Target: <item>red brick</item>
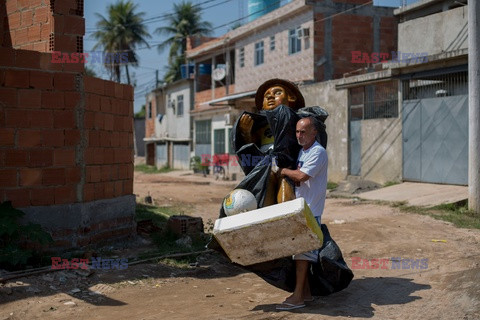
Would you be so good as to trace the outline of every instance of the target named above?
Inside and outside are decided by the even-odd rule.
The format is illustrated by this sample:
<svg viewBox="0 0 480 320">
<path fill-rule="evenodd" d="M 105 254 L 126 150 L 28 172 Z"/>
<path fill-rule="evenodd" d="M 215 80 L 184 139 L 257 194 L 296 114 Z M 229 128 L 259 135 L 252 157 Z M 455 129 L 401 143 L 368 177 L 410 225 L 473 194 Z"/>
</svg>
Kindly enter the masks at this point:
<svg viewBox="0 0 480 320">
<path fill-rule="evenodd" d="M 9 14 L 7 18 L 10 30 L 14 30 L 20 27 L 21 25 L 21 13 L 19 12 L 15 12 L 10 14 Z"/>
<path fill-rule="evenodd" d="M 53 162 L 53 150 L 51 149 L 38 149 L 36 150 L 31 150 L 29 153 L 29 167 L 47 167 L 52 166 Z"/>
<path fill-rule="evenodd" d="M 114 183 L 112 182 L 106 182 L 104 185 L 104 195 L 106 199 L 108 199 L 113 198 L 115 194 L 114 189 Z"/>
<path fill-rule="evenodd" d="M 17 11 L 17 0 L 6 0 L 6 12 L 9 13 L 9 14 L 14 12 Z"/>
<path fill-rule="evenodd" d="M 95 112 L 90 111 L 86 111 L 85 113 L 84 120 L 84 125 L 85 129 L 94 129 L 95 127 Z"/>
<path fill-rule="evenodd" d="M 23 9 L 28 8 L 29 4 L 29 0 L 17 0 L 17 5 L 18 9 Z"/>
<path fill-rule="evenodd" d="M 5 166 L 8 167 L 23 167 L 27 166 L 28 160 L 28 154 L 26 151 L 20 150 L 6 150 L 5 153 Z"/>
<path fill-rule="evenodd" d="M 112 147 L 116 147 L 120 146 L 120 133 L 118 132 L 112 132 L 111 139 L 111 145 Z"/>
<path fill-rule="evenodd" d="M 63 69 L 65 72 L 84 73 L 85 71 L 85 64 L 81 62 L 77 62 L 79 63 L 68 63 L 64 64 Z M 76 38 L 72 40 L 74 44 L 75 42 L 75 46 L 73 50 L 76 51 Z"/>
<path fill-rule="evenodd" d="M 53 71 L 62 71 L 63 69 L 63 64 L 59 63 L 56 63 L 52 62 L 52 53 L 50 52 L 45 52 L 40 55 L 40 62 L 39 60 L 40 69 L 44 70 Z M 42 38 L 44 38 L 43 33 L 43 29 L 45 29 L 49 27 L 44 25 L 43 27 L 42 25 Z M 50 33 L 49 32 L 46 36 L 47 40 L 48 39 Z"/>
<path fill-rule="evenodd" d="M 76 190 L 75 185 L 66 185 L 64 186 L 56 187 L 55 190 L 55 204 L 62 204 L 75 203 L 76 201 Z"/>
<path fill-rule="evenodd" d="M 124 85 L 123 90 L 123 99 L 131 101 L 133 101 L 134 97 L 134 90 L 133 86 L 129 85 Z"/>
<path fill-rule="evenodd" d="M 4 128 L 0 128 L 0 146 L 4 147 L 5 146 L 13 146 L 15 143 L 15 131 L 12 127 L 12 129 Z"/>
<path fill-rule="evenodd" d="M 29 73 L 28 71 L 20 70 L 6 70 L 5 75 L 5 85 L 6 87 L 27 88 L 29 87 Z"/>
<path fill-rule="evenodd" d="M 56 34 L 56 29 L 54 30 L 55 34 L 54 38 L 55 44 L 55 48 L 54 48 L 56 51 L 69 52 L 69 53 L 76 52 L 76 36 L 72 36 L 60 34 Z M 67 63 L 64 67 L 66 68 L 68 64 Z M 58 3 L 60 2 L 56 2 L 56 4 Z M 70 64 L 73 65 L 75 64 Z"/>
<path fill-rule="evenodd" d="M 111 179 L 111 167 L 113 166 L 105 165 L 101 167 L 101 181 L 110 181 Z"/>
<path fill-rule="evenodd" d="M 52 73 L 36 71 L 30 71 L 30 87 L 41 89 L 53 89 L 53 75 Z"/>
<path fill-rule="evenodd" d="M 95 184 L 93 183 L 88 183 L 84 185 L 83 194 L 83 201 L 85 202 L 89 202 L 95 200 Z"/>
<path fill-rule="evenodd" d="M 20 186 L 41 186 L 42 184 L 42 170 L 38 169 L 22 168 L 20 171 Z"/>
<path fill-rule="evenodd" d="M 52 128 L 53 126 L 53 118 L 52 116 L 53 114 L 51 110 L 29 110 L 28 112 L 29 124 L 30 128 Z"/>
<path fill-rule="evenodd" d="M 65 179 L 66 184 L 75 184 L 80 182 L 81 175 L 81 171 L 80 168 L 76 167 L 72 167 L 74 168 L 66 168 L 65 171 L 65 175 L 66 181 Z"/>
<path fill-rule="evenodd" d="M 104 121 L 104 126 L 105 130 L 109 131 L 113 131 L 114 125 L 114 116 L 110 114 L 105 114 Z"/>
<path fill-rule="evenodd" d="M 43 6 L 35 9 L 34 19 L 34 23 L 44 23 L 48 21 L 50 14 L 49 8 L 47 6 Z"/>
<path fill-rule="evenodd" d="M 17 179 L 17 170 L 15 169 L 7 169 L 3 170 L 0 170 L 0 187 L 5 188 L 13 187 L 17 187 L 18 186 Z"/>
<path fill-rule="evenodd" d="M 82 17 L 70 15 L 65 17 L 64 24 L 64 32 L 65 34 L 84 35 L 85 33 L 85 19 Z"/>
<path fill-rule="evenodd" d="M 63 168 L 47 168 L 42 170 L 42 184 L 45 185 L 49 186 L 58 185 L 64 185 L 65 183 L 65 169 Z"/>
<path fill-rule="evenodd" d="M 101 130 L 100 133 L 100 146 L 105 147 L 110 147 L 110 135 L 107 131 Z"/>
<path fill-rule="evenodd" d="M 123 181 L 115 181 L 114 184 L 114 195 L 115 197 L 119 197 L 119 196 L 123 195 Z"/>
<path fill-rule="evenodd" d="M 43 42 L 44 41 L 48 41 L 48 43 L 50 39 L 50 35 L 52 32 L 52 25 L 49 21 L 48 23 L 43 23 L 41 26 L 41 31 L 40 36 Z M 51 55 L 50 50 L 45 51 L 49 53 L 48 57 L 47 55 L 49 61 L 53 60 Z"/>
<path fill-rule="evenodd" d="M 129 195 L 133 194 L 133 180 L 124 180 L 123 183 L 123 195 Z"/>
<path fill-rule="evenodd" d="M 98 112 L 95 113 L 95 118 L 94 127 L 97 129 L 104 129 L 104 114 L 99 112 Z"/>
<path fill-rule="evenodd" d="M 115 97 L 118 98 L 122 99 L 123 97 L 123 85 L 119 83 L 115 83 Z"/>
<path fill-rule="evenodd" d="M 90 131 L 88 135 L 88 142 L 89 146 L 93 147 L 97 147 L 100 146 L 100 132 L 95 130 L 96 131 Z"/>
<path fill-rule="evenodd" d="M 44 130 L 42 131 L 43 139 L 43 144 L 44 146 L 53 147 L 61 147 L 65 146 L 65 139 L 66 141 L 65 135 L 65 131 L 63 130 Z"/>
<path fill-rule="evenodd" d="M 76 108 L 81 99 L 80 93 L 76 92 L 65 92 L 65 108 L 68 109 L 72 109 Z M 69 89 L 72 90 L 74 89 Z"/>
<path fill-rule="evenodd" d="M 104 183 L 95 183 L 95 200 L 104 199 L 105 197 L 105 190 Z"/>
<path fill-rule="evenodd" d="M 101 103 L 100 110 L 103 112 L 108 113 L 112 112 L 112 110 L 111 101 L 109 97 L 102 97 L 101 99 Z"/>
<path fill-rule="evenodd" d="M 54 127 L 57 128 L 66 128 L 70 129 L 75 128 L 76 124 L 75 123 L 75 113 L 71 110 L 55 110 L 53 115 L 54 121 Z"/>
<path fill-rule="evenodd" d="M 63 91 L 64 90 L 75 90 L 75 76 L 74 74 L 66 73 L 55 73 L 54 78 L 55 89 Z"/>
<path fill-rule="evenodd" d="M 24 44 L 28 42 L 28 29 L 26 28 L 22 28 L 24 29 L 19 29 L 15 30 L 15 35 L 13 39 L 12 37 L 12 43 L 14 39 L 15 41 L 15 45 L 19 45 Z"/>
<path fill-rule="evenodd" d="M 50 109 L 63 109 L 65 108 L 64 99 L 64 94 L 63 92 L 55 91 L 42 91 L 41 102 L 42 109 L 43 108 Z"/>
<path fill-rule="evenodd" d="M 77 129 L 73 129 L 71 130 L 65 130 L 65 146 L 76 146 L 80 141 L 80 131 Z"/>
<path fill-rule="evenodd" d="M 54 152 L 54 163 L 53 161 L 54 166 L 74 166 L 75 164 L 75 149 L 55 149 Z"/>
<path fill-rule="evenodd" d="M 2 105 L 8 107 L 16 107 L 17 105 L 17 90 L 13 88 L 4 88 L 0 87 L 0 105 Z"/>
<path fill-rule="evenodd" d="M 34 46 L 34 51 L 42 52 L 43 53 L 48 51 L 47 46 L 46 40 L 42 42 L 37 42 L 33 44 Z M 40 67 L 40 62 L 39 65 Z"/>
<path fill-rule="evenodd" d="M 87 98 L 86 101 L 87 105 L 86 106 L 86 110 L 99 111 L 101 110 L 100 96 L 99 96 L 95 94 L 87 94 Z"/>
<path fill-rule="evenodd" d="M 101 166 L 88 166 L 86 169 L 86 182 L 100 182 L 101 180 Z"/>
<path fill-rule="evenodd" d="M 84 78 L 84 84 L 85 92 L 95 93 L 100 95 L 104 95 L 104 90 L 106 81 L 98 78 L 86 76 Z"/>
<path fill-rule="evenodd" d="M 28 27 L 32 25 L 33 23 L 33 10 L 23 10 L 21 13 L 21 26 L 24 27 Z"/>
<path fill-rule="evenodd" d="M 0 45 L 0 55 L 2 63 L 2 66 L 7 67 L 11 67 L 15 66 L 15 51 L 13 48 L 7 47 L 1 47 Z"/>
<path fill-rule="evenodd" d="M 41 99 L 42 95 L 41 90 L 37 89 L 20 89 L 18 92 L 18 106 L 22 108 L 40 108 L 41 106 Z"/>
<path fill-rule="evenodd" d="M 105 81 L 105 88 L 104 86 L 105 92 L 105 96 L 110 97 L 114 97 L 115 95 L 115 82 L 109 81 Z"/>
<path fill-rule="evenodd" d="M 30 190 L 31 202 L 32 206 L 44 206 L 51 205 L 55 204 L 54 197 L 55 188 L 51 187 L 49 188 L 34 188 Z"/>
<path fill-rule="evenodd" d="M 12 206 L 16 208 L 20 208 L 29 206 L 30 204 L 29 190 L 23 189 L 16 189 L 12 190 L 6 190 L 5 193 L 6 199 L 12 202 Z"/>
<path fill-rule="evenodd" d="M 17 134 L 18 136 L 18 146 L 21 147 L 41 147 L 43 144 L 43 140 L 42 131 L 40 130 L 19 130 Z"/>
<path fill-rule="evenodd" d="M 114 155 L 111 148 L 105 148 L 104 151 L 104 163 L 106 164 L 110 164 L 114 163 Z"/>
</svg>

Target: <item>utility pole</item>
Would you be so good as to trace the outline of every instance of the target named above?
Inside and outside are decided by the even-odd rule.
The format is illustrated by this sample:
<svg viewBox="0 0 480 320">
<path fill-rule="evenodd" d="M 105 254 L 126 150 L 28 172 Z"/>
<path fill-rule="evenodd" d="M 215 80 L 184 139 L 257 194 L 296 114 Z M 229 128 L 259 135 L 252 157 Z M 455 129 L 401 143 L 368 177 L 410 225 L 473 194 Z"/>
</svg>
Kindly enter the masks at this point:
<svg viewBox="0 0 480 320">
<path fill-rule="evenodd" d="M 469 132 L 468 187 L 468 205 L 470 210 L 480 214 L 480 82 L 480 48 L 478 36 L 480 9 L 480 3 L 476 0 L 469 0 L 468 5 L 468 66 L 469 84 L 468 88 L 469 100 Z"/>
</svg>

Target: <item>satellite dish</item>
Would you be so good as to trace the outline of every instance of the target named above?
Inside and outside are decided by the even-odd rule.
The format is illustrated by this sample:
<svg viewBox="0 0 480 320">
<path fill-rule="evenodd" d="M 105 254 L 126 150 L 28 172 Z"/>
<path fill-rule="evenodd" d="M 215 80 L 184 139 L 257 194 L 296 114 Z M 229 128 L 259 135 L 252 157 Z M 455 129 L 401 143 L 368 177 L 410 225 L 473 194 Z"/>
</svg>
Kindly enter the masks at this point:
<svg viewBox="0 0 480 320">
<path fill-rule="evenodd" d="M 212 70 L 212 76 L 215 81 L 219 81 L 225 78 L 226 74 L 226 69 L 224 68 L 216 68 Z"/>
</svg>

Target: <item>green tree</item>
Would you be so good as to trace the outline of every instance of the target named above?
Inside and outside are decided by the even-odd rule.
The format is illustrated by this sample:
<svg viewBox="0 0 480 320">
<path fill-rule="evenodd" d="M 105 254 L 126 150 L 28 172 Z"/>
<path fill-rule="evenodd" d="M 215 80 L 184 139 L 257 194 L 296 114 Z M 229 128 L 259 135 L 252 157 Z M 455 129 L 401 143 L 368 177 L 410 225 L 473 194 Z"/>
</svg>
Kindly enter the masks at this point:
<svg viewBox="0 0 480 320">
<path fill-rule="evenodd" d="M 166 35 L 168 38 L 157 46 L 160 53 L 168 47 L 169 47 L 168 69 L 164 77 L 165 82 L 170 83 L 181 78 L 180 65 L 186 62 L 186 58 L 185 54 L 186 48 L 186 40 L 188 36 L 209 36 L 212 32 L 212 26 L 210 22 L 202 21 L 201 14 L 201 8 L 197 5 L 193 5 L 190 1 L 184 2 L 178 4 L 174 4 L 174 13 L 169 15 L 165 26 L 157 28 L 154 33 L 161 35 Z"/>
<path fill-rule="evenodd" d="M 131 84 L 128 66 L 130 63 L 134 66 L 138 65 L 138 58 L 135 50 L 138 45 L 143 44 L 149 47 L 149 43 L 145 40 L 150 37 L 143 21 L 144 12 L 136 13 L 137 6 L 130 0 L 126 1 L 120 0 L 120 1 L 107 7 L 108 17 L 106 18 L 97 13 L 99 20 L 96 25 L 98 29 L 93 35 L 97 42 L 93 49 L 102 48 L 107 57 L 104 61 L 105 66 L 117 82 L 121 82 L 121 66 L 124 65 L 128 84 Z"/>
</svg>

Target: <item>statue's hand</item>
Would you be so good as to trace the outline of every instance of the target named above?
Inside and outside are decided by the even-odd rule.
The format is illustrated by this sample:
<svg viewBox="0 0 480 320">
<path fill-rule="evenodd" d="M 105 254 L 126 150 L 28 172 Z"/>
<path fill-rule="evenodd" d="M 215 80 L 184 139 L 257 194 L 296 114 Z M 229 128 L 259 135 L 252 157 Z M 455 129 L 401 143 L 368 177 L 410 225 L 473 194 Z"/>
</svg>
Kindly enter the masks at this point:
<svg viewBox="0 0 480 320">
<path fill-rule="evenodd" d="M 243 114 L 240 119 L 238 125 L 241 134 L 246 143 L 250 143 L 253 141 L 252 136 L 252 130 L 254 122 L 251 116 L 247 114 Z"/>
</svg>

